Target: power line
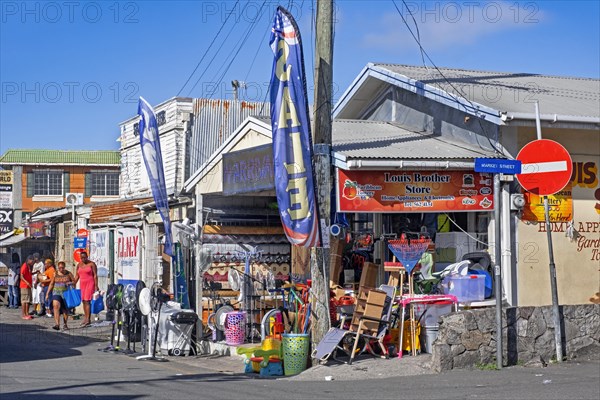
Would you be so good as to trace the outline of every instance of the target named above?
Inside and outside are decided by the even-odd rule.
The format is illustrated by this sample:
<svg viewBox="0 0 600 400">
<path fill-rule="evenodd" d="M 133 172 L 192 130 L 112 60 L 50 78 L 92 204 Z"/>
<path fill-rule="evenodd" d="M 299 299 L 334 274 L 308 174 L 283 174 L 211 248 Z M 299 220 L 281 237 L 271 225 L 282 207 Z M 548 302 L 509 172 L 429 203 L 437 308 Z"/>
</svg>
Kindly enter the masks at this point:
<svg viewBox="0 0 600 400">
<path fill-rule="evenodd" d="M 468 98 L 466 94 L 456 88 L 442 72 L 431 58 L 427 52 L 423 47 L 421 43 L 419 38 L 416 37 L 394 0 L 392 2 L 411 35 L 418 45 L 421 51 L 421 55 L 424 54 L 435 69 L 451 88 L 457 93 L 462 94 L 464 99 L 470 104 L 473 109 L 477 109 L 474 103 Z M 489 143 L 492 148 L 499 154 L 505 154 L 497 148 L 494 144 L 490 138 L 479 117 L 476 119 L 481 129 Z M 404 0 L 402 1 L 404 5 L 416 24 L 416 21 L 410 9 Z M 479 147 L 483 149 L 483 147 L 478 143 Z M 452 97 L 452 93 L 448 92 Z"/>
<path fill-rule="evenodd" d="M 239 0 L 237 0 L 232 9 L 228 14 L 223 23 L 211 42 L 209 46 L 194 69 L 185 82 L 182 87 L 177 94 L 178 97 L 189 82 L 195 73 L 215 42 L 222 30 L 226 24 L 230 16 L 232 15 L 235 8 L 239 2 Z"/>
<path fill-rule="evenodd" d="M 188 93 L 189 95 L 193 91 L 204 75 L 208 70 L 211 65 L 216 58 L 216 56 L 222 48 L 222 45 L 217 52 L 210 61 L 199 77 L 191 88 Z M 225 43 L 233 31 L 237 24 L 233 24 L 225 37 L 223 41 L 223 43 Z M 240 11 L 240 15 L 244 15 L 243 14 L 247 7 L 250 2 L 246 2 L 242 10 Z"/>
</svg>

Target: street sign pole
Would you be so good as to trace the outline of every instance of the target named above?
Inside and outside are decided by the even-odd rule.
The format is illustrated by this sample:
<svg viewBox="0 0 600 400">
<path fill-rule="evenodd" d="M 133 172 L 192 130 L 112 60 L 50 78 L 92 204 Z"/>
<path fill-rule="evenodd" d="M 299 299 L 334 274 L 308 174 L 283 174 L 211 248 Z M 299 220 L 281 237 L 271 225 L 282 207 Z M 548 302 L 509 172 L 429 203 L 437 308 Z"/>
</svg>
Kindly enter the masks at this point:
<svg viewBox="0 0 600 400">
<path fill-rule="evenodd" d="M 563 358 L 562 339 L 562 332 L 558 296 L 557 288 L 556 269 L 554 260 L 551 227 L 549 213 L 549 207 L 548 196 L 544 195 L 543 197 L 545 213 L 545 220 L 548 244 L 550 277 L 552 302 L 553 317 L 556 348 L 556 358 L 558 362 L 562 362 Z M 536 100 L 535 105 L 536 121 L 537 139 L 540 140 L 542 139 L 539 105 Z"/>
<path fill-rule="evenodd" d="M 502 288 L 501 265 L 501 228 L 500 224 L 501 216 L 501 204 L 500 195 L 501 187 L 500 174 L 496 173 L 494 176 L 494 217 L 495 247 L 494 256 L 495 260 L 494 267 L 494 279 L 496 303 L 496 348 L 497 368 L 502 370 L 503 364 L 502 328 Z"/>
</svg>

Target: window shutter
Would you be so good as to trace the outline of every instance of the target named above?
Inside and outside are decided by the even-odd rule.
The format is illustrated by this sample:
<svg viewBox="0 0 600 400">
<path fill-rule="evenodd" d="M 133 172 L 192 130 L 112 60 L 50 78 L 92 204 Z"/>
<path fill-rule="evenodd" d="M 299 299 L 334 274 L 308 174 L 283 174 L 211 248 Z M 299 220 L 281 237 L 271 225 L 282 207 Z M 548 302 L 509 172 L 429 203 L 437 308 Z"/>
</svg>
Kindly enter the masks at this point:
<svg viewBox="0 0 600 400">
<path fill-rule="evenodd" d="M 64 171 L 63 174 L 63 195 L 65 195 L 70 192 L 70 174 L 68 171 Z"/>
<path fill-rule="evenodd" d="M 28 196 L 30 198 L 34 196 L 34 173 L 32 172 L 27 172 L 27 198 Z"/>
<path fill-rule="evenodd" d="M 85 175 L 85 180 L 84 197 L 90 197 L 93 195 L 92 190 L 92 173 L 90 172 L 86 172 Z"/>
</svg>

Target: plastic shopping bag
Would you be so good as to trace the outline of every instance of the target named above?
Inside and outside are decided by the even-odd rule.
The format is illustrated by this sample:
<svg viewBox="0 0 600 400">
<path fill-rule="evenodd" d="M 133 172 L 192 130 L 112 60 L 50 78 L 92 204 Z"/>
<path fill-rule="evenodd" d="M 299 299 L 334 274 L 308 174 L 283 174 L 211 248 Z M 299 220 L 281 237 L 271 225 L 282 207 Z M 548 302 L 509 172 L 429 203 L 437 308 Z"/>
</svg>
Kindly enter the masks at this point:
<svg viewBox="0 0 600 400">
<path fill-rule="evenodd" d="M 93 299 L 91 301 L 91 306 L 90 304 L 92 314 L 98 314 L 102 311 L 104 310 L 104 300 L 102 294 L 97 294 L 99 295 L 94 295 Z"/>
<path fill-rule="evenodd" d="M 71 287 L 72 288 L 67 289 L 63 294 L 63 298 L 68 309 L 73 308 L 79 306 L 81 303 L 81 293 L 80 289 L 76 289 Z"/>
</svg>

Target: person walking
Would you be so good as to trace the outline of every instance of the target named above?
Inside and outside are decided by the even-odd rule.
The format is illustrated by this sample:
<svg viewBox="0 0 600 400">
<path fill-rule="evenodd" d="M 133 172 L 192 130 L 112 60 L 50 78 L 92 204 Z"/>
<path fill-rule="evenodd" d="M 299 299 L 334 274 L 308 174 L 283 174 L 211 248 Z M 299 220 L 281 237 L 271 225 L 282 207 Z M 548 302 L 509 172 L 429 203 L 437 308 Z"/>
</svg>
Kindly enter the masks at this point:
<svg viewBox="0 0 600 400">
<path fill-rule="evenodd" d="M 64 321 L 63 330 L 69 330 L 67 323 L 68 319 L 68 311 L 63 296 L 68 287 L 75 284 L 75 279 L 71 273 L 67 270 L 64 261 L 59 261 L 57 265 L 57 270 L 51 279 L 45 299 L 47 302 L 49 299 L 52 305 L 55 324 L 52 328 L 55 330 L 60 330 L 60 315 L 62 315 Z"/>
<path fill-rule="evenodd" d="M 37 309 L 39 304 L 41 303 L 40 299 L 41 295 L 42 287 L 38 281 L 39 274 L 44 274 L 44 263 L 41 261 L 39 253 L 35 252 L 33 255 L 34 262 L 32 270 L 32 302 L 32 310 L 30 310 L 29 315 L 34 316 L 38 311 Z"/>
<path fill-rule="evenodd" d="M 93 261 L 89 260 L 87 252 L 84 251 L 80 253 L 81 262 L 78 263 L 75 274 L 75 283 L 81 280 L 80 284 L 81 296 L 84 312 L 84 319 L 81 325 L 82 328 L 91 325 L 91 311 L 90 304 L 94 292 L 98 290 L 97 267 Z"/>
<path fill-rule="evenodd" d="M 19 280 L 20 282 L 20 259 L 18 253 L 12 253 L 12 260 L 9 265 L 8 278 L 8 282 L 9 308 L 14 309 L 18 308 L 20 301 Z"/>
<path fill-rule="evenodd" d="M 38 274 L 38 282 L 41 287 L 40 302 L 41 308 L 37 315 L 41 317 L 45 315 L 48 317 L 52 317 L 52 307 L 50 299 L 52 295 L 48 296 L 49 287 L 50 283 L 56 272 L 53 261 L 50 259 L 46 259 L 45 264 L 44 273 Z"/>
<path fill-rule="evenodd" d="M 29 313 L 29 305 L 32 301 L 32 289 L 33 285 L 32 276 L 32 269 L 34 262 L 33 256 L 28 256 L 25 262 L 21 267 L 20 274 L 20 282 L 22 311 L 22 319 L 29 320 L 33 318 Z"/>
</svg>

